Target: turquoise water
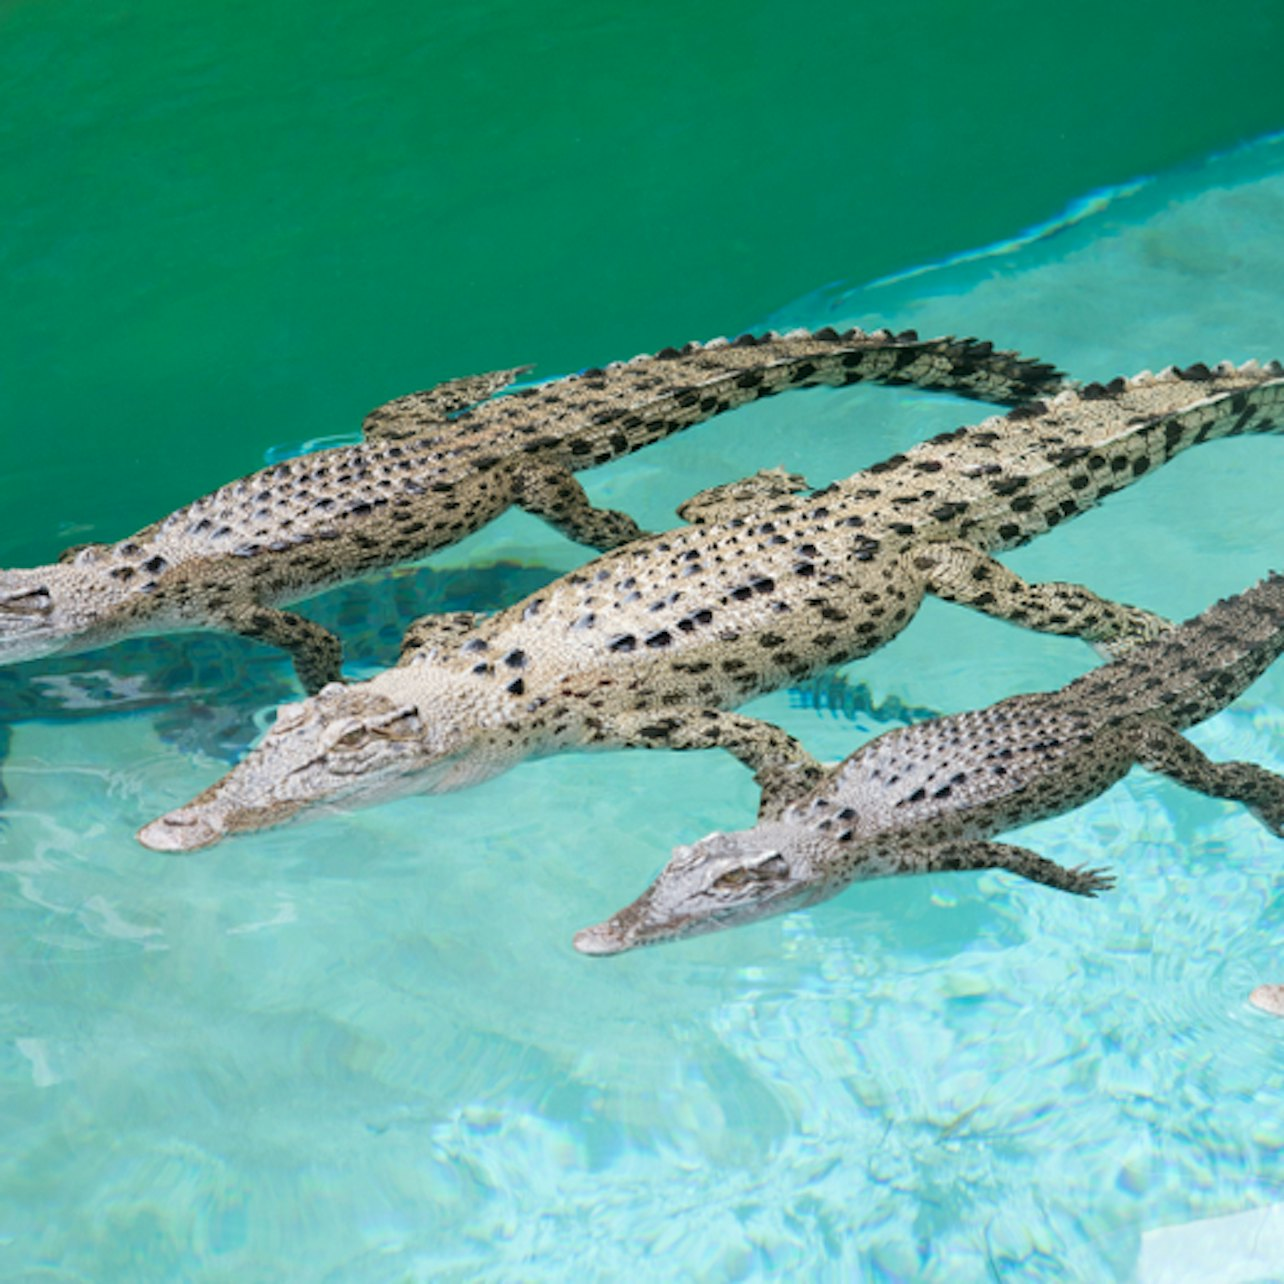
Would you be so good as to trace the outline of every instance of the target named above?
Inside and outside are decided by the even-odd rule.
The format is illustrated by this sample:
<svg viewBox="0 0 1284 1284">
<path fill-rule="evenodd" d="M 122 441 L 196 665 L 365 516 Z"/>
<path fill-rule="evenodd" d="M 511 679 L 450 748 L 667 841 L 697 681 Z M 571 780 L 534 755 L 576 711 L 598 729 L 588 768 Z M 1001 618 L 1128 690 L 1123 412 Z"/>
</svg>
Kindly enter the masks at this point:
<svg viewBox="0 0 1284 1284">
<path fill-rule="evenodd" d="M 677 843 L 749 820 L 754 793 L 742 768 L 716 755 L 576 754 L 532 764 L 466 793 L 399 803 L 238 840 L 190 858 L 164 859 L 133 844 L 132 830 L 218 776 L 237 743 L 180 732 L 200 717 L 199 681 L 174 679 L 174 650 L 84 656 L 109 696 L 119 674 L 158 674 L 159 706 L 93 717 L 29 701 L 12 727 L 0 864 L 5 976 L 0 1014 L 0 1275 L 26 1280 L 386 1280 L 731 1279 L 1256 1281 L 1284 1277 L 1278 1199 L 1284 1175 L 1284 1027 L 1245 1004 L 1258 982 L 1284 979 L 1284 903 L 1275 890 L 1283 848 L 1244 813 L 1138 771 L 1090 806 L 1020 836 L 1052 859 L 1113 865 L 1118 890 L 1090 904 L 992 873 L 870 883 L 816 909 L 678 946 L 600 961 L 574 954 L 570 934 L 635 896 Z M 826 287 L 762 320 L 778 324 L 880 324 L 978 333 L 1053 359 L 1084 379 L 1178 362 L 1284 354 L 1284 141 L 1268 141 L 1090 198 L 1062 221 L 940 265 L 859 288 Z M 1009 560 L 1028 577 L 1070 579 L 1180 617 L 1282 565 L 1278 442 L 1263 438 L 1199 449 Z M 817 391 L 750 408 L 584 478 L 592 495 L 656 525 L 695 487 L 780 461 L 820 483 L 977 415 L 973 405 L 884 389 Z M 1063 682 L 1094 663 L 1091 651 L 930 601 L 903 636 L 848 674 L 910 703 L 954 710 Z M 434 559 L 436 602 L 482 601 L 581 560 L 581 551 L 517 513 Z M 1284 767 L 1284 669 L 1193 734 L 1208 753 Z M 782 722 L 823 757 L 845 756 L 870 727 L 810 710 L 783 691 L 748 707 Z M 265 690 L 288 679 L 278 660 L 233 643 L 215 677 Z"/>
</svg>

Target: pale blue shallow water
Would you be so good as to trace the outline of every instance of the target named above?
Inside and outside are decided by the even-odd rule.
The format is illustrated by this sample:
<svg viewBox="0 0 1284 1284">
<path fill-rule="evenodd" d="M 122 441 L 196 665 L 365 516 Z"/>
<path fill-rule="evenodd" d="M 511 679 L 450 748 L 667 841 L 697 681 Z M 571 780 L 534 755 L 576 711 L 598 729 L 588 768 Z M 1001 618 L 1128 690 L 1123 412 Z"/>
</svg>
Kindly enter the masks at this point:
<svg viewBox="0 0 1284 1284">
<path fill-rule="evenodd" d="M 133 829 L 219 775 L 221 762 L 160 738 L 150 715 L 18 722 L 3 776 L 9 795 L 0 841 L 0 922 L 5 978 L 0 1009 L 0 1278 L 21 1280 L 416 1280 L 705 1279 L 1225 1281 L 1284 1278 L 1261 1222 L 1226 1237 L 1214 1222 L 1177 1250 L 1165 1228 L 1278 1203 L 1284 1178 L 1284 1025 L 1246 1006 L 1253 985 L 1284 978 L 1284 903 L 1276 889 L 1284 848 L 1245 813 L 1137 771 L 1093 805 L 1026 831 L 1020 839 L 1056 860 L 1113 865 L 1118 889 L 1092 904 L 993 873 L 866 884 L 817 909 L 686 944 L 603 961 L 575 955 L 569 937 L 637 894 L 676 843 L 749 820 L 754 794 L 742 768 L 715 755 L 577 754 L 531 764 L 465 794 L 400 802 L 167 860 L 134 845 Z M 984 334 L 1094 379 L 1191 360 L 1284 356 L 1284 142 L 1269 141 L 1099 199 L 1049 233 L 871 287 L 823 289 L 770 319 L 779 325 L 853 323 Z M 1261 438 L 1198 449 L 1009 560 L 1029 578 L 1065 578 L 1182 617 L 1284 565 L 1279 441 Z M 692 489 L 779 462 L 818 484 L 976 416 L 974 406 L 884 389 L 812 393 L 750 408 L 585 478 L 592 494 L 657 526 Z M 902 638 L 849 673 L 909 702 L 953 710 L 1064 682 L 1095 662 L 1090 650 L 930 602 Z M 1284 768 L 1284 665 L 1193 736 L 1208 752 Z M 533 520 L 515 514 L 435 560 L 446 567 L 512 557 L 568 568 L 583 555 Z M 850 753 L 867 728 L 800 708 L 783 692 L 753 704 L 831 759 Z"/>
</svg>

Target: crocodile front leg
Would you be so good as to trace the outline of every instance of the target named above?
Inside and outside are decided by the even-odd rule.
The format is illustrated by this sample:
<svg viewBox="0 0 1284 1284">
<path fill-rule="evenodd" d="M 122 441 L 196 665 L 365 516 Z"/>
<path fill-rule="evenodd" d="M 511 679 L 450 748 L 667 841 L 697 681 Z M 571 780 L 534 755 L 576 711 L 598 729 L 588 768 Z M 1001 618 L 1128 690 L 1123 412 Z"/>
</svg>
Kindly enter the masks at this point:
<svg viewBox="0 0 1284 1284">
<path fill-rule="evenodd" d="M 211 619 L 210 623 L 246 637 L 280 647 L 291 655 L 298 678 L 308 694 L 314 694 L 329 683 L 341 681 L 342 645 L 338 637 L 317 623 L 299 615 L 254 603 L 237 604 Z"/>
<path fill-rule="evenodd" d="M 1132 730 L 1137 739 L 1136 758 L 1141 765 L 1167 776 L 1186 787 L 1209 796 L 1241 802 L 1275 835 L 1284 837 L 1284 777 L 1252 763 L 1237 761 L 1222 763 L 1214 762 L 1175 729 L 1159 722 L 1145 722 Z"/>
<path fill-rule="evenodd" d="M 1024 847 L 1006 843 L 983 841 L 960 841 L 881 853 L 893 867 L 889 872 L 900 874 L 999 868 L 1052 888 L 1088 897 L 1095 897 L 1098 892 L 1109 890 L 1114 886 L 1114 877 L 1101 869 L 1082 867 L 1066 868 Z"/>
<path fill-rule="evenodd" d="M 523 464 L 515 480 L 515 503 L 527 511 L 543 518 L 568 538 L 597 549 L 607 550 L 642 537 L 645 533 L 629 515 L 618 511 L 594 507 L 580 484 L 570 471 L 557 465 Z"/>
<path fill-rule="evenodd" d="M 918 574 L 931 592 L 945 600 L 955 602 L 1036 631 L 1079 637 L 1093 644 L 1099 652 L 1111 659 L 1173 627 L 1166 619 L 1144 609 L 1104 599 L 1083 586 L 1060 582 L 1031 584 L 980 549 L 963 541 L 922 544 L 904 556 L 912 573 Z"/>
<path fill-rule="evenodd" d="M 773 724 L 732 712 L 699 706 L 673 706 L 660 710 L 597 716 L 596 738 L 626 747 L 680 750 L 726 749 L 752 771 L 763 796 L 759 814 L 774 814 L 816 786 L 828 770 L 793 737 Z"/>
</svg>

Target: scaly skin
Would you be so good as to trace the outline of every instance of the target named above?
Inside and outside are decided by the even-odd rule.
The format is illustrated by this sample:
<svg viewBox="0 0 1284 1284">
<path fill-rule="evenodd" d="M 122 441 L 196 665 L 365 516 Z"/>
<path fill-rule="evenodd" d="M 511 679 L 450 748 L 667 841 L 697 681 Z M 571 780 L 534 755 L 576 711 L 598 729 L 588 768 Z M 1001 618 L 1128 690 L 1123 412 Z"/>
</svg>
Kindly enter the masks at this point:
<svg viewBox="0 0 1284 1284">
<path fill-rule="evenodd" d="M 818 763 L 775 726 L 724 710 L 758 694 L 869 653 L 901 632 L 928 591 L 1031 628 L 1086 638 L 1109 653 L 1169 627 L 1151 613 L 1109 602 L 1076 585 L 1028 585 L 990 556 L 1062 523 L 1194 443 L 1243 432 L 1274 431 L 1284 420 L 1284 369 L 1251 365 L 1167 372 L 1075 391 L 933 439 L 807 497 L 781 498 L 782 477 L 766 475 L 761 505 L 749 494 L 694 505 L 702 521 L 606 554 L 491 618 L 429 617 L 411 628 L 402 665 L 361 684 L 328 687 L 311 700 L 283 707 L 276 724 L 244 762 L 195 800 L 140 831 L 141 841 L 159 850 L 186 850 L 215 842 L 226 833 L 277 823 L 312 805 L 361 803 L 406 791 L 444 792 L 496 774 L 525 758 L 576 748 L 725 748 L 747 764 L 773 798 L 806 792 L 822 774 Z"/>
<path fill-rule="evenodd" d="M 732 927 L 828 899 L 855 881 L 940 870 L 1002 868 L 1060 890 L 1091 897 L 1114 884 L 1101 870 L 1063 867 L 1025 848 L 989 841 L 998 833 L 1070 810 L 1100 794 L 1138 764 L 1206 794 L 1241 801 L 1276 835 L 1284 838 L 1284 777 L 1249 763 L 1213 763 L 1179 733 L 1223 708 L 1238 696 L 1284 651 L 1284 577 L 1274 576 L 1239 596 L 1217 604 L 1197 618 L 1055 692 L 1016 696 L 979 711 L 944 717 L 880 735 L 831 771 L 816 789 L 747 830 L 712 835 L 677 850 L 659 877 L 637 901 L 602 923 L 577 934 L 574 945 L 587 954 L 610 954 Z"/>
<path fill-rule="evenodd" d="M 0 572 L 0 664 L 98 647 L 132 634 L 218 628 L 282 647 L 291 654 L 302 685 L 311 692 L 340 677 L 341 642 L 317 622 L 277 608 L 321 589 L 446 547 L 515 505 L 543 517 L 569 537 L 600 549 L 613 548 L 643 534 L 627 514 L 593 508 L 572 473 L 616 458 L 747 402 L 794 388 L 873 382 L 944 390 L 1001 404 L 1016 404 L 1062 385 L 1053 368 L 973 341 L 826 330 L 689 344 L 487 400 L 524 371 L 510 370 L 453 381 L 391 402 L 366 417 L 363 442 L 283 462 L 232 483 L 118 543 L 69 548 L 57 565 Z"/>
</svg>

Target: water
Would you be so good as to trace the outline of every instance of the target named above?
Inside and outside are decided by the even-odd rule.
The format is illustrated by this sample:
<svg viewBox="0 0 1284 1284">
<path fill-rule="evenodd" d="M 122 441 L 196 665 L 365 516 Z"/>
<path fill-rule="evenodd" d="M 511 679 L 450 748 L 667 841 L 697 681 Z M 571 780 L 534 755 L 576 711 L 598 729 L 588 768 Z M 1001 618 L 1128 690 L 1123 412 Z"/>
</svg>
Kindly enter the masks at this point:
<svg viewBox="0 0 1284 1284">
<path fill-rule="evenodd" d="M 1284 1027 L 1245 1005 L 1254 984 L 1284 978 L 1284 904 L 1274 891 L 1282 847 L 1244 813 L 1138 772 L 1090 806 L 1018 836 L 1053 859 L 1113 865 L 1120 887 L 1091 905 L 992 873 L 870 883 L 809 912 L 611 961 L 576 956 L 569 936 L 637 894 L 676 843 L 748 821 L 755 799 L 743 769 L 715 755 L 567 754 L 450 797 L 402 802 L 167 860 L 134 845 L 131 831 L 215 778 L 289 680 L 280 661 L 245 644 L 192 638 L 23 668 L 0 687 L 11 724 L 1 849 L 0 1276 L 22 1280 L 756 1279 L 1249 1281 L 1284 1277 L 1277 1220 L 1211 1221 L 1284 1203 Z M 5 331 L 11 421 L 66 426 L 74 443 L 23 436 L 6 492 L 5 562 L 52 555 L 61 541 L 120 533 L 287 444 L 349 429 L 365 405 L 438 376 L 536 355 L 556 370 L 750 323 L 891 325 L 984 334 L 1097 378 L 1177 362 L 1284 355 L 1284 142 L 1273 140 L 1131 182 L 1142 169 L 1097 169 L 1057 192 L 1049 164 L 1020 192 L 962 206 L 947 242 L 927 247 L 920 231 L 873 261 L 853 252 L 841 275 L 882 284 L 813 288 L 838 272 L 799 256 L 793 288 L 754 220 L 733 235 L 706 224 L 695 239 L 711 256 L 739 237 L 761 257 L 715 283 L 689 272 L 691 297 L 670 313 L 638 263 L 603 278 L 611 304 L 590 309 L 559 253 L 507 295 L 469 303 L 502 342 L 419 301 L 432 270 L 414 261 L 383 319 L 375 295 L 409 223 L 345 240 L 337 190 L 300 248 L 256 211 L 200 203 L 234 181 L 241 155 L 228 142 L 222 169 L 140 189 L 131 170 L 76 239 L 41 258 L 15 238 L 12 259 L 40 278 Z M 1067 578 L 1180 617 L 1282 565 L 1277 440 L 1201 448 L 1009 560 L 1029 578 Z M 962 402 L 872 389 L 812 393 L 755 406 L 584 478 L 591 494 L 656 526 L 695 488 L 779 461 L 821 483 L 978 414 Z M 356 27 L 261 19 L 229 3 L 221 27 L 140 26 L 123 8 L 83 8 L 87 40 L 147 34 L 158 43 L 95 93 L 128 95 L 156 68 L 169 92 L 226 93 L 230 141 L 253 118 L 249 87 L 347 94 L 372 51 Z M 930 602 L 903 636 L 847 674 L 911 705 L 957 709 L 1064 682 L 1094 662 L 1089 650 Z M 504 600 L 584 556 L 535 520 L 512 514 L 437 559 L 414 591 L 439 608 Z M 1209 753 L 1284 767 L 1284 670 L 1192 734 Z M 825 757 L 845 756 L 872 727 L 810 710 L 785 691 L 753 703 Z M 118 228 L 139 198 L 146 226 L 174 228 L 127 297 Z M 393 115 L 357 185 L 392 187 L 413 119 Z M 443 223 L 441 267 L 469 296 L 466 220 Z M 46 173 L 98 127 L 73 114 L 28 175 Z M 241 274 L 192 269 L 219 216 Z M 496 74 L 460 16 L 452 76 Z M 2 15 L 35 73 L 36 6 Z M 786 65 L 804 42 L 762 14 L 761 38 Z M 389 627 L 364 597 L 348 630 L 387 645 Z M 189 413 L 197 431 L 175 459 L 147 453 Z M 1102 83 L 1141 46 L 1084 50 Z M 556 280 L 556 333 L 547 334 L 529 284 Z M 229 304 L 252 297 L 256 255 L 266 293 L 238 330 Z M 606 36 L 582 17 L 547 55 Z M 1215 113 L 1209 126 L 1184 155 L 1202 154 L 1230 135 Z M 182 160 L 173 139 L 137 153 L 137 165 Z M 527 235 L 506 210 L 478 239 Z M 54 77 L 96 70 L 86 44 Z M 1234 23 L 1200 34 L 1209 65 Z M 609 129 L 585 142 L 585 166 L 601 160 Z M 70 476 L 64 508 L 37 484 Z M 235 239 L 253 225 L 269 240 L 241 254 Z M 950 51 L 994 59 L 980 34 Z M 559 245 L 550 212 L 529 243 Z M 29 235 L 51 213 L 34 187 Z M 1075 216 L 1021 238 L 1062 204 Z M 682 112 L 709 85 L 679 81 Z M 902 145 L 929 117 L 888 126 Z M 331 188 L 312 173 L 299 206 Z M 268 35 L 292 38 L 281 70 Z M 227 327 L 193 342 L 201 315 Z M 323 243 L 328 255 L 314 276 L 303 260 Z M 98 378 L 103 417 L 83 417 Z M 1154 76 L 1154 95 L 1195 90 Z M 658 12 L 646 50 L 666 43 Z M 397 81 L 382 103 L 414 97 Z M 402 44 L 413 67 L 429 45 Z M 1160 25 L 1158 59 L 1177 37 Z M 1233 71 L 1248 78 L 1256 42 Z"/>
</svg>

